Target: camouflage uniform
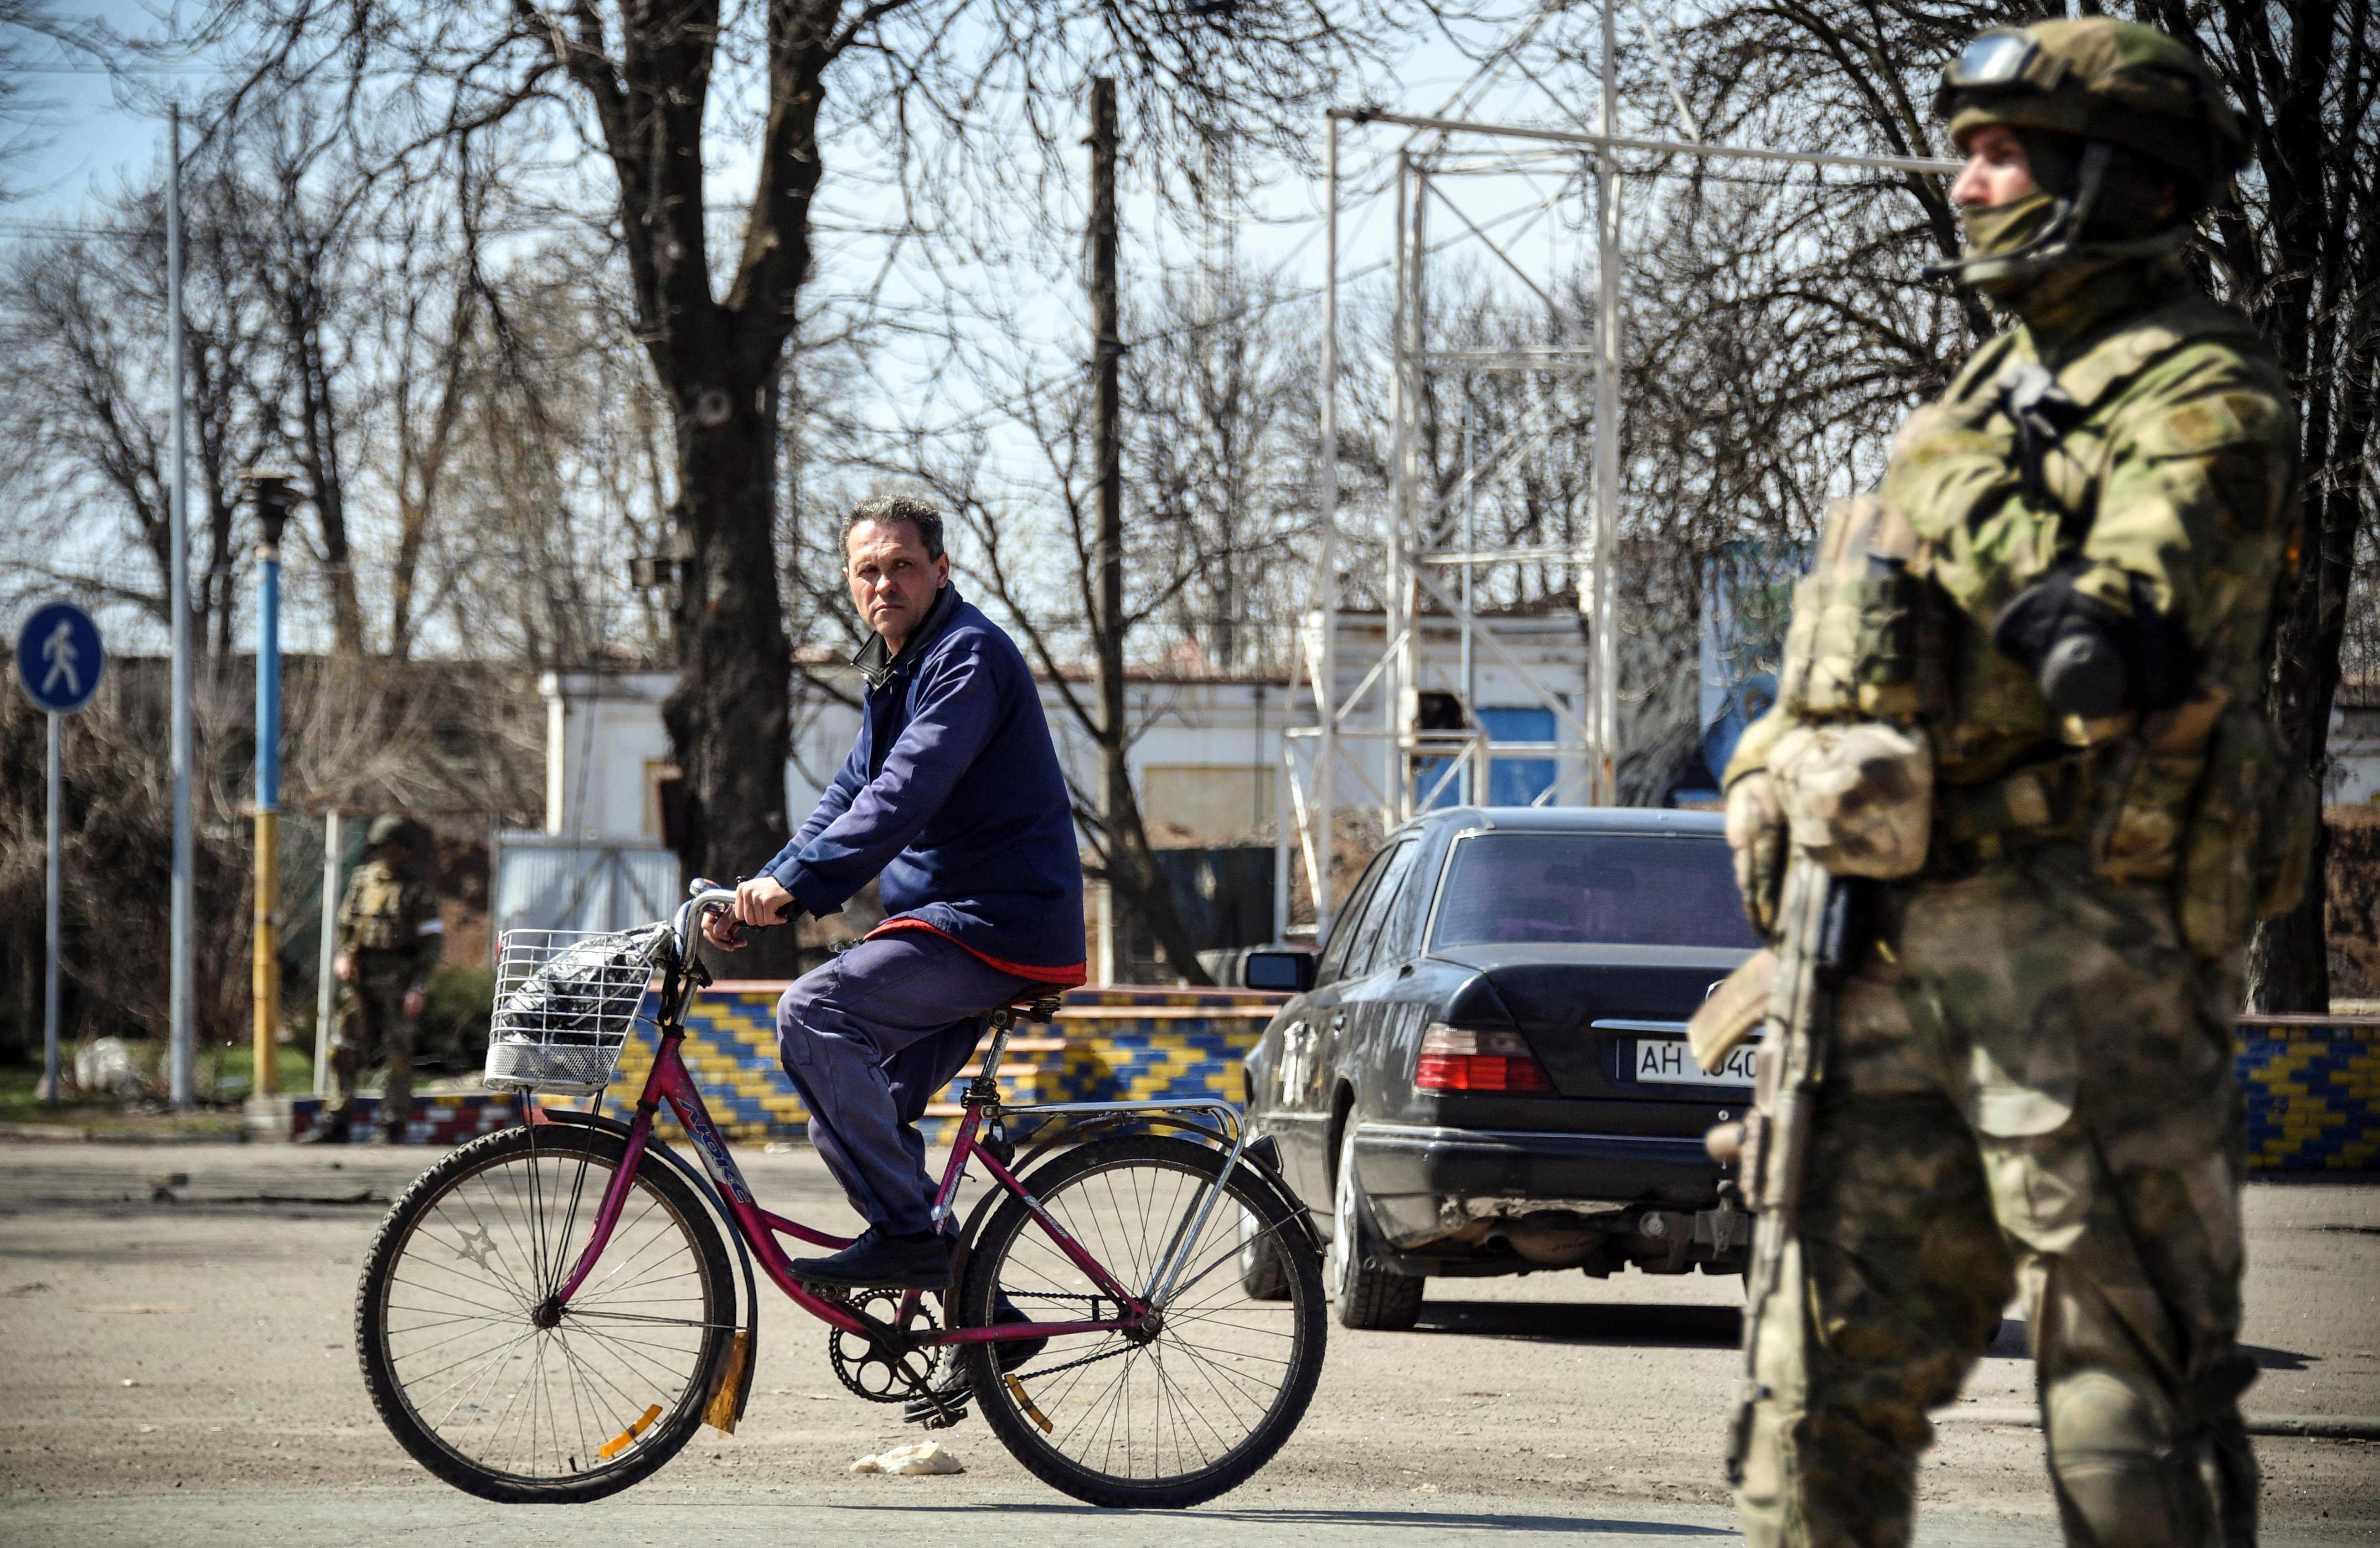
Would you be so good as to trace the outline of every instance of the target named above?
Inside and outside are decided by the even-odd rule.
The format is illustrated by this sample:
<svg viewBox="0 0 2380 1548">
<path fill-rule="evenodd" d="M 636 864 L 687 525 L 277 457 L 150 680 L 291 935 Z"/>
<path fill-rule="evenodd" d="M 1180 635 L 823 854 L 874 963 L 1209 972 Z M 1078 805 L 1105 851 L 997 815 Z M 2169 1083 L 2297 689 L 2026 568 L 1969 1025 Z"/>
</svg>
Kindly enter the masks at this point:
<svg viewBox="0 0 2380 1548">
<path fill-rule="evenodd" d="M 1750 1385 L 1731 1460 L 1750 1542 L 1905 1544 L 1929 1409 L 1953 1400 L 2015 1292 L 2027 1311 L 2051 1477 L 2068 1541 L 2083 1544 L 2252 1542 L 2257 1474 L 2236 1403 L 2255 1368 L 2239 1348 L 2242 1135 L 2230 1040 L 2240 953 L 2254 913 L 2288 885 L 2285 823 L 2259 825 L 2280 765 L 2256 705 L 2269 613 L 2295 538 L 2296 417 L 2279 368 L 2243 319 L 2197 294 L 2168 251 L 2065 267 L 2006 298 L 2025 320 L 1981 349 L 1943 397 L 1902 429 L 1876 498 L 1835 518 L 1900 537 L 1927 618 L 1897 626 L 1803 583 L 1776 709 L 1746 733 L 1727 780 L 1767 780 L 1779 739 L 1829 714 L 1904 717 L 1931 749 L 1930 841 L 1914 877 L 1871 884 L 1866 953 L 1835 992 L 1803 1189 L 1777 1284 L 1746 1330 Z M 2182 702 L 2086 720 L 2055 713 L 2034 671 L 1994 646 L 1994 624 L 2011 601 L 2055 570 L 2121 619 L 2177 625 L 2192 649 Z M 2143 27 L 2095 20 L 2027 30 L 2088 71 L 2172 43 Z M 2066 394 L 2056 444 L 2030 465 L 2007 386 L 2024 364 L 2044 367 Z M 1779 821 L 1749 800 L 1730 813 L 1742 876 L 1770 873 L 1737 827 Z M 1933 661 L 1889 690 L 1891 643 Z"/>
<path fill-rule="evenodd" d="M 409 991 L 425 988 L 440 959 L 443 940 L 435 889 L 413 874 L 392 841 L 392 827 L 382 818 L 370 833 L 377 853 L 351 876 L 339 913 L 339 948 L 353 962 L 353 979 L 340 986 L 332 1037 L 332 1096 L 321 1121 L 325 1127 L 343 1128 L 351 1121 L 359 1073 L 366 1065 L 384 1059 L 387 1072 L 379 1110 L 383 1130 L 395 1136 L 410 1112 L 413 1055 L 419 1019 L 404 1014 L 404 1001 Z"/>
</svg>

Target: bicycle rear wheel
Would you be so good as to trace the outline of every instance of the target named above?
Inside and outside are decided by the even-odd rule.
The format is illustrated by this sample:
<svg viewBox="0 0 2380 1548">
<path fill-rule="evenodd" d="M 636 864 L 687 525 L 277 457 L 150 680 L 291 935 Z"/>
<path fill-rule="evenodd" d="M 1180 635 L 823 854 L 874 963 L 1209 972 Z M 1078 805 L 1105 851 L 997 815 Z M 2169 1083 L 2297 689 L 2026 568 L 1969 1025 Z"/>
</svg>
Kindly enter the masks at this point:
<svg viewBox="0 0 2380 1548">
<path fill-rule="evenodd" d="M 1154 1334 L 1091 1333 L 1057 1336 L 1020 1371 L 1000 1373 L 993 1344 L 966 1345 L 964 1359 L 974 1398 L 1002 1442 L 1038 1478 L 1073 1496 L 1099 1506 L 1173 1507 L 1196 1505 L 1237 1486 L 1267 1463 L 1294 1430 L 1310 1401 L 1325 1356 L 1326 1323 L 1319 1266 L 1283 1203 L 1240 1167 L 1208 1208 Z M 1171 1249 L 1188 1235 L 1226 1160 L 1222 1151 L 1176 1138 L 1142 1135 L 1094 1140 L 1038 1167 L 1024 1185 L 1055 1221 L 1135 1294 L 1143 1293 Z M 1004 1295 L 1036 1322 L 1095 1321 L 1114 1316 L 1114 1309 L 1013 1195 L 996 1209 L 970 1251 L 961 1296 L 962 1325 L 989 1325 L 996 1296 Z M 1243 1212 L 1256 1220 L 1283 1274 L 1278 1300 L 1249 1295 L 1240 1276 Z"/>
<path fill-rule="evenodd" d="M 584 1250 L 602 1197 L 625 1155 L 625 1141 L 605 1130 L 553 1124 L 504 1130 L 460 1148 L 409 1186 L 385 1218 L 366 1262 L 356 1309 L 358 1352 L 375 1407 L 397 1441 L 433 1474 L 461 1490 L 501 1503 L 574 1503 L 601 1498 L 648 1477 L 692 1437 L 731 1349 L 735 1305 L 726 1249 L 697 1194 L 658 1159 L 641 1166 L 603 1255 L 559 1315 L 540 1312 Z"/>
</svg>

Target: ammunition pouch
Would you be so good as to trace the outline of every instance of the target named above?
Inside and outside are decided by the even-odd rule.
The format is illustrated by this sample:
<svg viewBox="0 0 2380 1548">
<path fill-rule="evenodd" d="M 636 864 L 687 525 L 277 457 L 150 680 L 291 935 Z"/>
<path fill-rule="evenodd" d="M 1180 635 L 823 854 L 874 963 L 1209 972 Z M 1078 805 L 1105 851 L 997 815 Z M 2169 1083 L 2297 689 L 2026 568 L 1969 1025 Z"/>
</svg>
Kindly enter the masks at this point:
<svg viewBox="0 0 2380 1548">
<path fill-rule="evenodd" d="M 1937 788 L 1937 841 L 1933 867 L 1938 874 L 1965 874 L 2046 838 L 2080 835 L 2091 792 L 2088 764 L 2080 756 L 2027 766 L 1995 780 L 1970 785 Z"/>
<path fill-rule="evenodd" d="M 1937 707 L 1941 699 L 1938 620 L 1928 606 L 1927 583 L 1907 566 L 1914 549 L 1914 536 L 1871 495 L 1830 506 L 1813 570 L 1798 584 L 1780 670 L 1779 700 L 1797 719 L 1912 720 Z"/>
<path fill-rule="evenodd" d="M 1831 876 L 1895 878 L 1916 874 L 1926 861 L 1934 804 L 1934 768 L 1930 744 L 1923 731 L 1882 721 L 1799 726 L 1779 737 L 1768 756 L 1769 770 L 1790 825 L 1792 843 Z"/>
<path fill-rule="evenodd" d="M 2234 704 L 2223 709 L 2205 744 L 2202 768 L 2178 842 L 2174 870 L 2177 910 L 2182 937 L 2193 952 L 2208 961 L 2226 961 L 2243 948 L 2256 920 L 2296 908 L 2306 888 L 2314 825 L 2319 819 L 2319 794 L 2313 781 L 2255 706 Z"/>
</svg>

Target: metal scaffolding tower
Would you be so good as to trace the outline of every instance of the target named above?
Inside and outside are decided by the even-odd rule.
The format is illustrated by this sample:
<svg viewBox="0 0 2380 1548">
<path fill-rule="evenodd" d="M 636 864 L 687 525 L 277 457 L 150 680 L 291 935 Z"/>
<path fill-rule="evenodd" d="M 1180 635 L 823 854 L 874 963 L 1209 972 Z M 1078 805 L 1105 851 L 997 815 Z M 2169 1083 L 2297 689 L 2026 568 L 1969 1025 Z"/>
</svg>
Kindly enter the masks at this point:
<svg viewBox="0 0 2380 1548">
<path fill-rule="evenodd" d="M 1621 488 L 1622 159 L 1708 158 L 1877 171 L 1955 173 L 1958 162 L 1706 144 L 1665 63 L 1660 65 L 1668 103 L 1686 139 L 1619 134 L 1619 0 L 1604 0 L 1599 15 L 1599 115 L 1591 127 L 1527 65 L 1528 46 L 1572 6 L 1553 0 L 1524 21 L 1434 115 L 1342 107 L 1328 110 L 1319 540 L 1309 626 L 1304 631 L 1292 703 L 1310 702 L 1317 722 L 1284 733 L 1279 774 L 1275 918 L 1290 936 L 1294 877 L 1302 868 L 1318 942 L 1329 935 L 1335 905 L 1330 876 L 1335 817 L 1352 792 L 1388 828 L 1447 798 L 1485 802 L 1496 756 L 1550 759 L 1557 773 L 1533 798 L 1537 804 L 1612 802 L 1618 746 L 1618 631 L 1613 623 Z M 1342 163 L 1342 127 L 1402 127 L 1389 178 L 1393 208 L 1387 509 L 1380 528 L 1383 605 L 1376 634 L 1366 618 L 1354 640 L 1341 611 L 1340 574 L 1344 550 L 1339 467 L 1342 215 L 1348 183 Z M 1441 495 L 1421 462 L 1425 402 L 1433 378 L 1500 373 L 1593 381 L 1593 490 L 1587 531 L 1568 546 L 1480 547 L 1474 524 L 1478 495 L 1543 439 L 1525 419 L 1492 445 L 1475 448 L 1467 421 L 1463 428 L 1463 473 Z M 1584 691 L 1566 692 L 1477 605 L 1481 573 L 1518 562 L 1570 568 L 1588 648 Z M 1429 326 L 1431 261 L 1476 255 L 1542 311 L 1541 345 L 1443 348 Z M 1482 651 L 1509 687 L 1516 684 L 1551 716 L 1552 740 L 1511 741 L 1491 735 L 1477 702 Z M 1595 289 L 1591 316 L 1563 303 L 1559 209 L 1581 198 L 1590 204 Z M 1462 116 L 1512 77 L 1550 103 L 1568 124 L 1489 123 Z M 1536 197 L 1487 218 L 1471 213 L 1456 190 L 1481 178 L 1520 179 Z M 1423 695 L 1451 696 L 1455 727 L 1424 725 Z M 1435 242 L 1428 232 L 1434 209 L 1455 227 Z M 1662 50 L 1646 16 L 1635 17 L 1658 63 Z M 1524 262 L 1519 239 L 1534 232 L 1545 250 Z M 1433 659 L 1432 637 L 1454 643 L 1452 662 Z M 1341 680 L 1361 662 L 1352 688 Z"/>
</svg>

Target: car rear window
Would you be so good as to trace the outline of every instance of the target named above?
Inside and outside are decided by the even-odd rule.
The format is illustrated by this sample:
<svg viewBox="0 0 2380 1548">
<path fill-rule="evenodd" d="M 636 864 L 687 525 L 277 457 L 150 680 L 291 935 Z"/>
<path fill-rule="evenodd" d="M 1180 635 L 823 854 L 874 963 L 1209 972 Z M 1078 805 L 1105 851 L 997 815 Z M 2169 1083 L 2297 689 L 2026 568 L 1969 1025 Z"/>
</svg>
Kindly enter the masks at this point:
<svg viewBox="0 0 2380 1548">
<path fill-rule="evenodd" d="M 1433 948 L 1486 943 L 1545 943 L 1752 948 L 1759 945 L 1743 916 L 1728 849 L 1720 840 L 1644 835 L 1514 833 L 1484 833 L 1459 842 L 1438 909 Z"/>
</svg>

